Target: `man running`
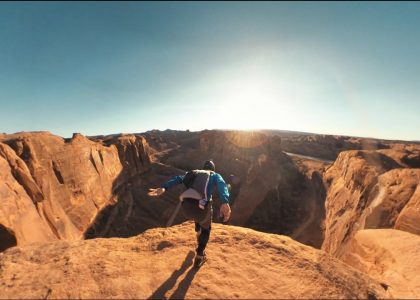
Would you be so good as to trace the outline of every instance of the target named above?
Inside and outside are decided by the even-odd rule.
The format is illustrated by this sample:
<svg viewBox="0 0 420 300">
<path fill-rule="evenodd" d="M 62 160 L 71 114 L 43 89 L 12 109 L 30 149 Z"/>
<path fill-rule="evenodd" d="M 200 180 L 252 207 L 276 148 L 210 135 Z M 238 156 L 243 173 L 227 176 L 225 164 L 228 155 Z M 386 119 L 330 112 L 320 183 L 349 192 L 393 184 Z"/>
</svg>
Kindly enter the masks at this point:
<svg viewBox="0 0 420 300">
<path fill-rule="evenodd" d="M 227 222 L 230 218 L 231 210 L 229 204 L 229 192 L 226 184 L 221 175 L 215 172 L 215 165 L 210 159 L 204 163 L 202 170 L 195 170 L 188 172 L 182 176 L 176 176 L 172 178 L 160 187 L 150 189 L 148 195 L 153 196 L 160 196 L 168 189 L 176 185 L 183 183 L 187 186 L 187 190 L 179 196 L 182 203 L 182 209 L 186 218 L 194 220 L 195 224 L 195 231 L 197 234 L 198 247 L 196 249 L 196 255 L 194 263 L 194 267 L 200 267 L 206 260 L 205 249 L 209 239 L 211 227 L 213 211 L 212 204 L 212 198 L 213 188 L 216 184 L 218 190 L 219 196 L 222 203 L 219 216 L 223 218 L 223 222 Z"/>
</svg>

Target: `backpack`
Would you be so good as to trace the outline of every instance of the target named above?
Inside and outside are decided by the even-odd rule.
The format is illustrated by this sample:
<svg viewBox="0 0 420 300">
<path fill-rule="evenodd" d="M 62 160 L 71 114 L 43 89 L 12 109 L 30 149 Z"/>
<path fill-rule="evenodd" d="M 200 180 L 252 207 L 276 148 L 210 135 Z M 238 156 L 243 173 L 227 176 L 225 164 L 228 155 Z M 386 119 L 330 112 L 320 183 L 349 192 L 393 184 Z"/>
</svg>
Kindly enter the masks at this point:
<svg viewBox="0 0 420 300">
<path fill-rule="evenodd" d="M 192 186 L 197 175 L 197 174 L 196 170 L 191 170 L 186 173 L 183 179 L 183 183 L 187 189 L 192 187 Z"/>
<path fill-rule="evenodd" d="M 186 173 L 183 179 L 183 183 L 187 189 L 191 188 L 197 191 L 202 197 L 203 198 L 207 198 L 206 191 L 210 176 L 213 172 L 214 171 L 202 170 L 191 170 Z"/>
</svg>

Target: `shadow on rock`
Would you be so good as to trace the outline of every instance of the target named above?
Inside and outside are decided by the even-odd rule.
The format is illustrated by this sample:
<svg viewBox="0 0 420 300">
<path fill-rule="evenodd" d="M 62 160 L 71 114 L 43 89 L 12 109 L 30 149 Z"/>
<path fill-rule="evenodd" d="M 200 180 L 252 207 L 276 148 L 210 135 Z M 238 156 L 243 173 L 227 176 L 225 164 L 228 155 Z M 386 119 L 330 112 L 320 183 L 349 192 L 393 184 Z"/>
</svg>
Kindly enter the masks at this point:
<svg viewBox="0 0 420 300">
<path fill-rule="evenodd" d="M 179 277 L 192 265 L 193 261 L 194 253 L 193 251 L 189 251 L 184 261 L 179 269 L 173 272 L 171 276 L 164 282 L 156 290 L 148 299 L 166 299 L 165 295 L 168 291 L 174 287 Z M 183 280 L 179 285 L 177 289 L 171 297 L 172 298 L 184 298 L 187 291 L 194 276 L 196 272 L 191 273 L 192 268 Z M 179 295 L 184 295 L 180 297 L 174 295 Z M 185 280 L 188 278 L 190 280 Z"/>
<path fill-rule="evenodd" d="M 195 276 L 199 269 L 197 268 L 192 267 L 184 278 L 179 284 L 177 288 L 174 292 L 170 298 L 171 299 L 185 299 L 186 294 Z"/>
</svg>

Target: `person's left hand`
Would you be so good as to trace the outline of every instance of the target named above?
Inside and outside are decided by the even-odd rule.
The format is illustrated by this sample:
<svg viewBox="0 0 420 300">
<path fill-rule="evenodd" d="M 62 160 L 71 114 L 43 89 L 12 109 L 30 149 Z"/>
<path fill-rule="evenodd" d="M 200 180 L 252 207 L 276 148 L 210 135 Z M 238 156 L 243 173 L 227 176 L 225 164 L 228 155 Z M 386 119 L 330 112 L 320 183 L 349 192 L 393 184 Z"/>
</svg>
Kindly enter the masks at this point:
<svg viewBox="0 0 420 300">
<path fill-rule="evenodd" d="M 158 196 L 162 195 L 165 191 L 165 188 L 154 188 L 156 189 L 150 188 L 148 194 L 150 196 Z"/>
<path fill-rule="evenodd" d="M 231 213 L 231 209 L 228 203 L 223 203 L 220 208 L 220 216 L 223 217 L 223 222 L 227 222 L 229 220 Z"/>
</svg>

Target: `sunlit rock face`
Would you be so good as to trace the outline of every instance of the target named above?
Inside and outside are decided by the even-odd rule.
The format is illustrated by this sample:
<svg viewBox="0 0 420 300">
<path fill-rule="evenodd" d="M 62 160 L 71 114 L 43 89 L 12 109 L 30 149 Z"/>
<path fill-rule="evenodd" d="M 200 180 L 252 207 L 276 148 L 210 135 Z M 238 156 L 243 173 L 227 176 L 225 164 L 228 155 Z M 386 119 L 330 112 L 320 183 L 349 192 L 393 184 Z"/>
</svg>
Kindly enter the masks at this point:
<svg viewBox="0 0 420 300">
<path fill-rule="evenodd" d="M 0 254 L 0 263 L 2 267 L 0 275 L 1 296 L 7 298 L 106 299 L 110 298 L 127 299 L 183 299 L 204 298 L 227 299 L 231 298 L 274 299 L 308 298 L 313 299 L 378 299 L 389 298 L 389 294 L 379 282 L 360 272 L 324 252 L 302 244 L 284 236 L 264 233 L 241 227 L 217 224 L 213 224 L 212 234 L 207 249 L 208 260 L 199 270 L 192 267 L 196 244 L 193 222 L 170 227 L 151 229 L 137 236 L 123 239 L 119 238 L 98 239 L 78 241 L 61 241 L 40 245 L 30 245 L 11 248 Z"/>
<path fill-rule="evenodd" d="M 359 230 L 351 239 L 349 245 L 343 253 L 342 260 L 351 266 L 359 270 L 380 281 L 389 293 L 389 296 L 398 299 L 418 299 L 420 296 L 420 275 L 419 271 L 420 265 L 420 261 L 418 258 L 420 254 L 420 236 L 399 230 L 391 229 L 370 229 L 368 230 Z"/>
<path fill-rule="evenodd" d="M 94 220 L 100 210 L 109 205 L 118 202 L 118 187 L 134 172 L 139 172 L 150 164 L 144 139 L 131 136 L 121 137 L 104 145 L 100 143 L 92 141 L 80 134 L 74 134 L 73 138 L 67 140 L 47 132 L 23 133 L 11 135 L 2 135 L 0 142 L 0 157 L 1 179 L 0 192 L 2 203 L 0 210 L 0 224 L 6 228 L 16 239 L 18 245 L 59 239 L 70 240 L 83 239 L 84 233 Z M 129 168 L 121 162 L 122 158 L 129 162 Z"/>
<path fill-rule="evenodd" d="M 325 238 L 321 249 L 340 257 L 346 249 L 349 242 L 358 230 L 369 228 L 395 228 L 418 234 L 420 225 L 419 196 L 420 169 L 415 168 L 417 159 L 420 153 L 418 147 L 409 146 L 407 147 L 396 147 L 392 149 L 373 151 L 347 151 L 341 153 L 331 168 L 328 169 L 325 175 L 325 179 L 329 186 L 326 203 Z"/>
<path fill-rule="evenodd" d="M 1 251 L 17 244 L 25 244 L 33 242 L 42 242 L 58 239 L 46 222 L 38 212 L 37 207 L 38 202 L 45 199 L 40 189 L 34 180 L 25 162 L 6 144 L 0 142 L 0 197 L 1 201 L 0 210 L 0 218 L 1 236 L 0 245 Z"/>
</svg>

